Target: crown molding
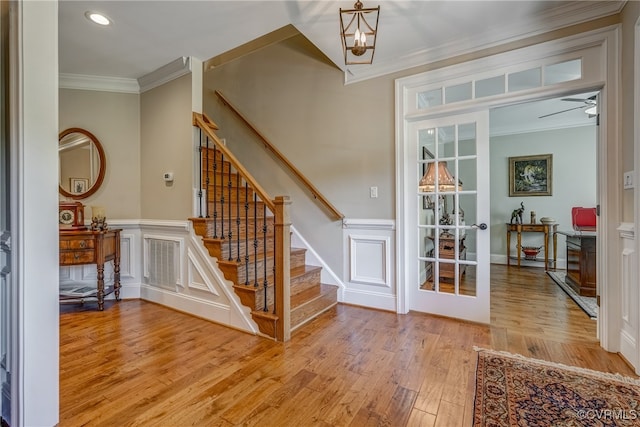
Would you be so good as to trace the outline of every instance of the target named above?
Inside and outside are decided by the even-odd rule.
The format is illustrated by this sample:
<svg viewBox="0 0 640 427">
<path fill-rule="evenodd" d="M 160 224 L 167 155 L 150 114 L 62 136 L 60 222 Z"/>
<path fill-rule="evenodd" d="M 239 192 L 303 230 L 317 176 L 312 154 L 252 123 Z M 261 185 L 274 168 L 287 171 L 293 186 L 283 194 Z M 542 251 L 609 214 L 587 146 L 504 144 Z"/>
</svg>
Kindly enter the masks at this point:
<svg viewBox="0 0 640 427">
<path fill-rule="evenodd" d="M 96 76 L 61 73 L 59 75 L 59 88 L 66 89 L 74 89 L 125 93 L 130 93 L 139 94 L 139 89 L 138 81 L 134 79 L 112 77 Z"/>
<path fill-rule="evenodd" d="M 154 88 L 162 85 L 189 73 L 191 72 L 191 62 L 190 57 L 181 57 L 161 67 L 156 70 L 137 79 L 140 89 L 140 93 L 143 93 Z"/>
<path fill-rule="evenodd" d="M 484 49 L 488 49 L 536 36 L 563 28 L 618 14 L 625 5 L 626 1 L 608 1 L 574 2 L 558 7 L 539 15 L 539 19 L 524 26 L 521 22 L 492 29 L 488 29 L 483 35 L 476 35 L 471 38 L 462 39 L 434 48 L 421 49 L 387 62 L 378 62 L 372 67 L 348 67 L 345 71 L 344 84 L 350 84 L 375 78 L 416 67 L 423 66 L 456 57 L 470 54 Z M 585 8 L 584 3 L 590 4 Z"/>
</svg>

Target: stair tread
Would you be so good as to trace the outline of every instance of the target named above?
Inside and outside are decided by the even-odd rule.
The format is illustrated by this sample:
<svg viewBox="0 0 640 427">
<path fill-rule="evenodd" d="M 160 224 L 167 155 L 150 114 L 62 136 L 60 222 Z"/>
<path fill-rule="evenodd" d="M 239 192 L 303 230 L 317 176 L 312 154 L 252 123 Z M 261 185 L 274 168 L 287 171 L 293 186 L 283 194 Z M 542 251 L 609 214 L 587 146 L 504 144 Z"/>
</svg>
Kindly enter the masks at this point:
<svg viewBox="0 0 640 427">
<path fill-rule="evenodd" d="M 328 295 L 332 292 L 337 291 L 337 286 L 319 283 L 317 286 L 314 286 L 299 293 L 291 297 L 291 309 L 293 310 L 313 301 Z"/>
<path fill-rule="evenodd" d="M 322 267 L 311 265 L 302 266 L 291 268 L 290 273 L 290 280 L 303 276 L 306 274 L 317 271 L 322 269 Z M 263 288 L 262 281 L 258 287 L 256 287 L 252 284 L 246 285 L 242 283 L 240 284 L 235 284 L 232 286 L 244 289 L 253 289 L 262 291 Z M 273 275 L 269 275 L 267 278 L 268 287 L 273 286 Z"/>
<path fill-rule="evenodd" d="M 234 259 L 232 260 L 224 260 L 218 259 L 218 264 L 235 265 L 243 265 L 245 262 L 245 260 L 238 261 Z M 291 248 L 291 255 L 298 255 L 302 253 L 306 252 L 306 249 L 300 248 Z M 269 250 L 266 254 L 266 258 L 270 258 L 274 256 L 274 252 Z M 250 254 L 249 259 L 250 264 L 254 260 L 255 256 L 251 255 Z M 262 258 L 265 254 L 260 252 L 257 257 Z"/>
</svg>

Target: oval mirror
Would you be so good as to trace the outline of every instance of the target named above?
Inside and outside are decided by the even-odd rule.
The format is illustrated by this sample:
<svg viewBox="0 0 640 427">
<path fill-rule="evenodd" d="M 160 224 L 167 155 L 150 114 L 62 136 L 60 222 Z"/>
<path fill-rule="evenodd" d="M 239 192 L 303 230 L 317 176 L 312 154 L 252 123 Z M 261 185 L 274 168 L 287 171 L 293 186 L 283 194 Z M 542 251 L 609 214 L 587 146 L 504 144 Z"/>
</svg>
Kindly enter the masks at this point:
<svg viewBox="0 0 640 427">
<path fill-rule="evenodd" d="M 69 128 L 59 134 L 59 191 L 62 195 L 74 199 L 83 199 L 95 193 L 99 188 L 104 178 L 106 165 L 104 151 L 97 138 L 89 131 L 79 128 Z"/>
</svg>

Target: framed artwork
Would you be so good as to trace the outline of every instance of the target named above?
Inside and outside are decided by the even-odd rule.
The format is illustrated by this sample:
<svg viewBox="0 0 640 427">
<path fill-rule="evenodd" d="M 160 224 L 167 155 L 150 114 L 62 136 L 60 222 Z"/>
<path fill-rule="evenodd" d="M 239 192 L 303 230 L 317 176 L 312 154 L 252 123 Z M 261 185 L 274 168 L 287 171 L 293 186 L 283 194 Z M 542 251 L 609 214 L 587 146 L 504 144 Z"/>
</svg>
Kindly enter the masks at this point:
<svg viewBox="0 0 640 427">
<path fill-rule="evenodd" d="M 428 196 L 423 196 L 423 209 L 427 210 L 428 209 L 434 209 L 435 207 L 434 195 Z M 425 147 L 422 147 L 422 160 L 434 159 L 435 156 Z M 427 163 L 422 163 L 422 176 L 424 176 L 426 172 L 427 167 Z"/>
<path fill-rule="evenodd" d="M 509 157 L 509 196 L 552 196 L 552 154 L 544 154 L 542 155 L 537 155 L 513 157 Z"/>
<path fill-rule="evenodd" d="M 70 178 L 70 192 L 74 194 L 80 194 L 84 193 L 88 190 L 88 186 L 89 180 L 86 178 Z"/>
</svg>

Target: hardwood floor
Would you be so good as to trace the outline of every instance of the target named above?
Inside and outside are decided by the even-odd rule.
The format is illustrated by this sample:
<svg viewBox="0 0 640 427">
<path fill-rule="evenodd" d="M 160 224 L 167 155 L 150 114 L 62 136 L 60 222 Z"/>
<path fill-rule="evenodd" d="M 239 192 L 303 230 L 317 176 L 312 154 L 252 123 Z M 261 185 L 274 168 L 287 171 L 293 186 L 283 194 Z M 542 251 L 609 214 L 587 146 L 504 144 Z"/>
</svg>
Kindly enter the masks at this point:
<svg viewBox="0 0 640 427">
<path fill-rule="evenodd" d="M 126 300 L 119 303 L 108 302 L 104 312 L 93 311 L 93 306 L 61 306 L 60 325 L 60 426 L 221 426 L 244 425 L 277 426 L 471 426 L 476 356 L 473 346 L 503 350 L 552 361 L 633 376 L 633 370 L 617 355 L 603 351 L 596 340 L 596 322 L 588 318 L 541 269 L 492 266 L 492 325 L 482 325 L 417 313 L 402 315 L 340 304 L 303 327 L 285 344 L 259 338 L 141 300 Z"/>
</svg>

